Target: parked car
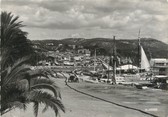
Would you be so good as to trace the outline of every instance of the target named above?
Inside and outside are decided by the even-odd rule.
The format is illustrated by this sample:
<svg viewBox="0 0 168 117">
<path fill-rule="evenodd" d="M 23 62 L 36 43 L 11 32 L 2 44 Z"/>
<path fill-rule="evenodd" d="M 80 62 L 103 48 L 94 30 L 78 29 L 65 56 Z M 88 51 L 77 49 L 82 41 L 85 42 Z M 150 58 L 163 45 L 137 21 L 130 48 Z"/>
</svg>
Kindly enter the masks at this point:
<svg viewBox="0 0 168 117">
<path fill-rule="evenodd" d="M 68 82 L 79 82 L 79 79 L 74 75 L 70 75 L 68 79 Z"/>
</svg>

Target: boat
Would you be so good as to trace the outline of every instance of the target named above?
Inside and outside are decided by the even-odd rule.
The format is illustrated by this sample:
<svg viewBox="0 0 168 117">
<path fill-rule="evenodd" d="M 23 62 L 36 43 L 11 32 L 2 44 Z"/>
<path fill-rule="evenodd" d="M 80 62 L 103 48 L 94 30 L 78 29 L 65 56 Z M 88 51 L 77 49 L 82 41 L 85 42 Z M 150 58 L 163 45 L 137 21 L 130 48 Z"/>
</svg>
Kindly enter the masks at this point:
<svg viewBox="0 0 168 117">
<path fill-rule="evenodd" d="M 115 79 L 116 80 L 116 84 L 125 84 L 125 78 L 122 76 L 116 76 Z M 111 78 L 106 77 L 108 76 L 104 76 L 100 78 L 100 82 L 107 83 L 113 84 L 111 83 L 113 83 Z"/>
<path fill-rule="evenodd" d="M 140 43 L 140 39 L 139 37 L 139 41 L 140 55 L 141 56 L 140 59 L 141 57 L 140 62 L 140 67 L 138 71 L 139 71 L 140 78 L 141 82 L 142 80 L 145 81 L 149 81 L 146 83 L 139 83 L 135 86 L 140 89 L 144 86 L 155 88 L 160 89 L 168 89 L 168 76 L 164 75 L 156 75 L 154 76 L 150 74 L 153 74 L 150 68 L 150 64 L 144 50 L 142 45 Z M 141 72 L 142 71 L 144 72 Z"/>
<path fill-rule="evenodd" d="M 155 76 L 154 76 L 153 80 L 151 82 L 154 86 L 152 87 L 159 89 L 163 89 L 168 90 L 168 76 L 164 75 L 157 75 Z"/>
</svg>

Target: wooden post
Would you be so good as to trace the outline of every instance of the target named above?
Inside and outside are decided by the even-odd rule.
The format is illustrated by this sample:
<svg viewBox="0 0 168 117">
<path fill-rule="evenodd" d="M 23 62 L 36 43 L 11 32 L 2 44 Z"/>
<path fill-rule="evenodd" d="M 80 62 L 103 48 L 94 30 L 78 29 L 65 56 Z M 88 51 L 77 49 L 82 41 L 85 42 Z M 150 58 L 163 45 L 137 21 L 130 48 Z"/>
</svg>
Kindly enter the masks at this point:
<svg viewBox="0 0 168 117">
<path fill-rule="evenodd" d="M 113 45 L 113 72 L 112 83 L 115 84 L 116 84 L 116 58 L 117 60 L 116 53 L 116 45 L 115 36 L 113 36 L 113 42 L 114 40 Z"/>
</svg>

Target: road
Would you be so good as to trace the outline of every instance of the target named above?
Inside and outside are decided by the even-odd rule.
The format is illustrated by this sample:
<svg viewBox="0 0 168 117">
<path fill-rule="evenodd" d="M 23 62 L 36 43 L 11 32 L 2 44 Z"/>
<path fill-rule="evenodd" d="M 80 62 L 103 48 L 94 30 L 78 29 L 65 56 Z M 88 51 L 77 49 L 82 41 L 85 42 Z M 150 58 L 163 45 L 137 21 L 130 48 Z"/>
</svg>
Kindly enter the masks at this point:
<svg viewBox="0 0 168 117">
<path fill-rule="evenodd" d="M 168 101 L 167 96 L 168 98 L 168 92 L 163 92 L 143 91 L 135 90 L 132 88 L 116 87 L 118 88 L 109 85 L 99 84 L 95 84 L 87 83 L 81 82 L 83 83 L 70 83 L 70 87 L 71 86 L 82 91 L 93 95 L 107 100 L 122 104 L 128 106 L 140 109 L 147 112 L 154 114 L 160 117 L 168 117 Z M 102 101 L 99 100 L 76 92 L 65 85 L 64 79 L 55 79 L 56 82 L 61 89 L 62 99 L 63 102 L 66 108 L 66 113 L 64 113 L 60 112 L 60 116 L 63 117 L 151 117 L 151 116 L 143 114 L 143 113 L 133 110 L 128 109 L 121 107 Z M 10 112 L 3 116 L 4 117 L 34 117 L 33 114 L 32 105 L 29 105 L 29 106 L 25 112 L 17 109 Z M 43 113 L 39 110 L 39 117 L 55 117 L 54 113 L 50 108 L 47 112 Z M 42 104 L 40 108 L 41 111 L 43 107 L 43 105 Z"/>
</svg>

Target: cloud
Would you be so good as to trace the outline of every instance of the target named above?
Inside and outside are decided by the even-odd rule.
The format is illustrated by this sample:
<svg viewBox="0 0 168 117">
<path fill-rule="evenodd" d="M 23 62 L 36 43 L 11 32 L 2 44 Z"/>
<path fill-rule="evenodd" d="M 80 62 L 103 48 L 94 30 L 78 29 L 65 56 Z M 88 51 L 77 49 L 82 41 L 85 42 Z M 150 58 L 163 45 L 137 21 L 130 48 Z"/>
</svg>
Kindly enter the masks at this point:
<svg viewBox="0 0 168 117">
<path fill-rule="evenodd" d="M 111 35 L 110 33 L 115 33 L 122 37 L 119 38 L 135 38 L 140 27 L 141 29 L 142 27 L 144 36 L 150 35 L 151 37 L 160 39 L 165 41 L 168 37 L 167 31 L 168 27 L 167 22 L 168 24 L 168 11 L 167 13 L 168 6 L 168 2 L 165 0 L 105 0 L 2 0 L 2 6 L 4 10 L 11 11 L 15 14 L 20 16 L 20 19 L 24 21 L 27 26 L 26 30 L 31 31 L 31 28 L 40 30 L 47 29 L 48 33 L 53 32 L 50 36 L 57 37 L 59 32 L 60 33 L 59 37 L 70 36 L 74 34 L 80 34 L 77 36 L 91 37 L 98 36 L 102 36 L 107 37 Z M 36 36 L 30 33 L 30 37 L 35 38 Z M 35 33 L 41 33 L 40 31 L 36 30 Z M 66 35 L 61 34 L 66 31 Z M 47 35 L 47 32 L 44 33 Z"/>
</svg>

